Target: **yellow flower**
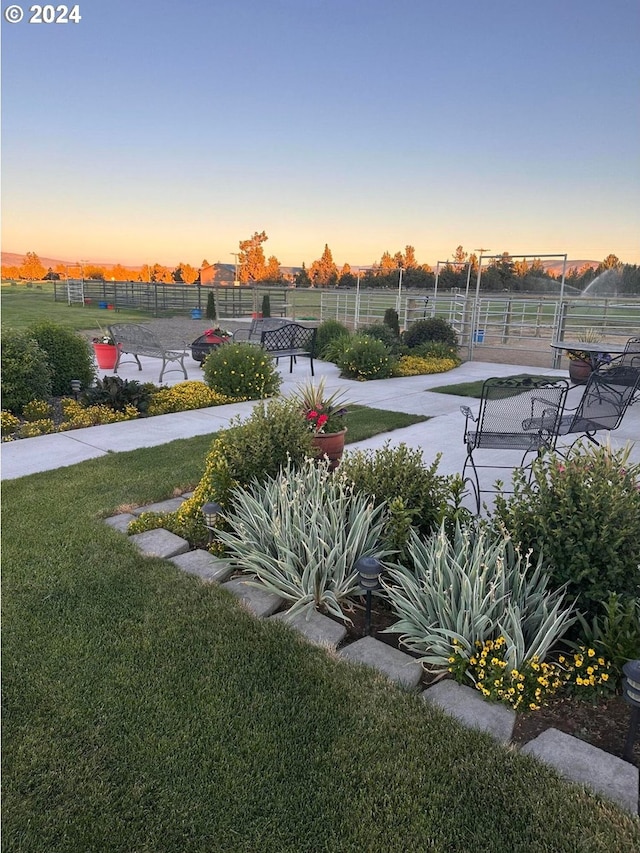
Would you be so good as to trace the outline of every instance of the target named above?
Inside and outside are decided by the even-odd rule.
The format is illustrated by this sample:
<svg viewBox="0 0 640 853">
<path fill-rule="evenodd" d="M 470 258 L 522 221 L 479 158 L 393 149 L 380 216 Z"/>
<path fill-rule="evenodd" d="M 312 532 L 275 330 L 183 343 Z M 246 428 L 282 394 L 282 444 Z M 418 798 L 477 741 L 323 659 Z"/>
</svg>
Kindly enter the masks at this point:
<svg viewBox="0 0 640 853">
<path fill-rule="evenodd" d="M 595 650 L 590 648 L 587 652 L 588 657 L 594 657 L 595 655 Z"/>
</svg>

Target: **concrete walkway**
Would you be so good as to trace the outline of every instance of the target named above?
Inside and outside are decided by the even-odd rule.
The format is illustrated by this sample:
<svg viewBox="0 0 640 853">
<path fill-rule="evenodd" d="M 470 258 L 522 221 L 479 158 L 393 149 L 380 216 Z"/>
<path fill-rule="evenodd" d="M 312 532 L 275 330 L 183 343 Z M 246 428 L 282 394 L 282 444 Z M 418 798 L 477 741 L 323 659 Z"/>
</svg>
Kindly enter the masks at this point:
<svg viewBox="0 0 640 853">
<path fill-rule="evenodd" d="M 567 371 L 529 367 L 520 365 L 468 362 L 445 374 L 359 382 L 340 378 L 338 369 L 334 364 L 315 361 L 316 380 L 324 375 L 327 390 L 343 389 L 351 402 L 382 409 L 429 416 L 429 421 L 348 445 L 348 449 L 381 447 L 388 440 L 393 446 L 403 442 L 422 451 L 427 465 L 441 452 L 439 472 L 445 474 L 461 473 L 466 453 L 463 443 L 464 418 L 460 412 L 460 405 L 468 405 L 477 412 L 478 400 L 430 392 L 430 388 L 498 376 L 531 373 L 567 378 Z M 227 426 L 234 416 L 248 417 L 255 403 L 247 402 L 80 429 L 56 434 L 3 443 L 1 449 L 1 479 L 10 479 L 71 465 L 109 453 L 159 445 L 178 439 L 213 433 Z M 629 441 L 634 442 L 631 458 L 640 463 L 640 403 L 629 408 L 620 429 L 611 434 L 611 445 L 618 448 Z M 283 377 L 282 394 L 287 395 L 311 379 L 308 360 L 302 358 L 294 367 L 293 375 L 288 372 L 288 360 L 282 359 L 279 368 Z M 159 363 L 157 359 L 141 357 L 142 371 L 133 363 L 122 364 L 118 376 L 143 382 L 158 382 Z M 501 465 L 519 465 L 520 453 L 489 451 L 491 461 L 499 461 Z M 189 356 L 185 361 L 190 380 L 203 380 L 203 370 Z M 172 385 L 184 380 L 181 372 L 165 374 L 165 384 Z M 487 470 L 482 487 L 490 485 L 497 477 Z M 577 399 L 583 390 L 577 387 L 569 393 Z M 101 371 L 101 376 L 112 373 Z"/>
</svg>

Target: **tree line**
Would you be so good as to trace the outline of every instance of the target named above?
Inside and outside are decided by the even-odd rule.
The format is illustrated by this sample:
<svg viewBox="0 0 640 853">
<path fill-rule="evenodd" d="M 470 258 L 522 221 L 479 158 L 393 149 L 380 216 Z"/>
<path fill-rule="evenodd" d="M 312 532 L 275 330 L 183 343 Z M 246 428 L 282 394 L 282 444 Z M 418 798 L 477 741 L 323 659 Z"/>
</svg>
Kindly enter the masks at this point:
<svg viewBox="0 0 640 853">
<path fill-rule="evenodd" d="M 468 283 L 475 289 L 480 257 L 458 245 L 451 258 L 436 271 L 430 265 L 417 262 L 414 247 L 410 245 L 392 254 L 386 250 L 379 259 L 368 267 L 354 269 L 347 263 L 338 268 L 327 243 L 320 257 L 307 268 L 304 262 L 296 275 L 285 275 L 276 256 L 266 256 L 264 245 L 269 238 L 264 230 L 240 241 L 236 270 L 240 284 L 294 284 L 298 287 L 354 288 L 358 283 L 364 288 L 397 288 L 401 275 L 403 287 L 433 289 L 438 276 L 438 288 L 443 290 L 466 289 Z M 55 268 L 46 270 L 35 252 L 27 252 L 20 266 L 2 266 L 2 279 L 40 280 L 74 278 L 97 280 L 129 281 L 134 280 L 152 283 L 182 283 L 188 285 L 200 282 L 200 269 L 210 265 L 205 258 L 199 268 L 183 262 L 172 268 L 160 264 L 144 265 L 136 273 L 119 264 L 109 267 L 92 264 L 58 264 Z M 506 252 L 483 263 L 480 285 L 482 291 L 538 292 L 547 290 L 557 293 L 561 272 L 546 267 L 541 258 L 515 259 Z M 610 254 L 596 266 L 568 267 L 564 280 L 571 290 L 582 292 L 599 276 L 606 272 L 611 272 L 617 294 L 640 294 L 640 266 L 622 263 L 615 254 Z"/>
</svg>

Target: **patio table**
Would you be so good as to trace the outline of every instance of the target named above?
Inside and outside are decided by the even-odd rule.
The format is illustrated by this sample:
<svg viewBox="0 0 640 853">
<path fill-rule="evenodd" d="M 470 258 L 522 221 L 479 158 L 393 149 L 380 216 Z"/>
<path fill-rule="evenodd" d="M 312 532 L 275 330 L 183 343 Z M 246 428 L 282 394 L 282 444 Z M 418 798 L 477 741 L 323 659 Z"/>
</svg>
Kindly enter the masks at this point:
<svg viewBox="0 0 640 853">
<path fill-rule="evenodd" d="M 564 350 L 568 352 L 581 352 L 588 353 L 592 371 L 595 370 L 602 362 L 608 360 L 601 357 L 605 355 L 619 355 L 624 353 L 627 341 L 615 342 L 609 342 L 599 343 L 564 340 L 562 341 L 553 341 L 550 346 L 555 350 Z"/>
</svg>

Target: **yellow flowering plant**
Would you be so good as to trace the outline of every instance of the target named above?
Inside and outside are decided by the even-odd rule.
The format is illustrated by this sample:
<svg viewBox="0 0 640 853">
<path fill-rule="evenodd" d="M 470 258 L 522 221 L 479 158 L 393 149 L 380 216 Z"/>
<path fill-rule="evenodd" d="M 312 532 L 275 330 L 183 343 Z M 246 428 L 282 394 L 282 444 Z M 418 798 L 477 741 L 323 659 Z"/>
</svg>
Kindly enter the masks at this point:
<svg viewBox="0 0 640 853">
<path fill-rule="evenodd" d="M 244 342 L 240 343 L 229 343 L 214 350 L 207 358 L 203 366 L 205 383 L 212 389 L 228 398 L 250 400 L 263 399 L 275 395 L 278 391 L 282 380 L 273 359 L 259 347 L 253 344 Z"/>
<path fill-rule="evenodd" d="M 569 692 L 581 698 L 593 700 L 599 697 L 610 695 L 615 691 L 616 679 L 612 664 L 603 657 L 597 654 L 594 648 L 582 646 L 570 654 L 559 656 L 558 661 L 562 669 L 563 682 Z"/>
<path fill-rule="evenodd" d="M 454 639 L 454 653 L 449 659 L 449 671 L 459 683 L 471 683 L 489 701 L 499 702 L 521 712 L 537 710 L 564 685 L 561 668 L 556 664 L 542 661 L 536 656 L 527 660 L 517 669 L 510 669 L 506 660 L 506 640 L 502 635 L 497 638 L 475 643 L 475 651 L 470 658 Z"/>
</svg>

